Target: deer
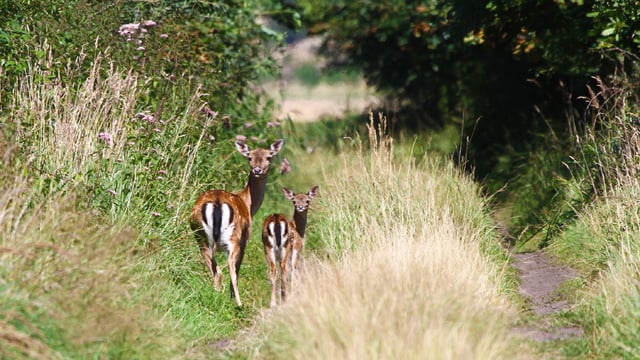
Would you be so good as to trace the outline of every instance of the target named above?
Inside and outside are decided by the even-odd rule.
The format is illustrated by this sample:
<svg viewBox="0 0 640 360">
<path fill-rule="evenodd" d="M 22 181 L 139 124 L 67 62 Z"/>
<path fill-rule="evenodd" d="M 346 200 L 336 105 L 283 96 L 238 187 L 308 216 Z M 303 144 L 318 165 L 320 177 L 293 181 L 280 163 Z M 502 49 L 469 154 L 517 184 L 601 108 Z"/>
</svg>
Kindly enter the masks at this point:
<svg viewBox="0 0 640 360">
<path fill-rule="evenodd" d="M 221 287 L 222 275 L 220 267 L 216 264 L 215 255 L 217 251 L 226 252 L 229 270 L 231 298 L 235 300 L 238 307 L 242 306 L 238 288 L 238 277 L 246 246 L 249 239 L 252 219 L 262 204 L 266 187 L 266 181 L 271 159 L 281 151 L 284 141 L 280 139 L 273 142 L 268 150 L 259 148 L 252 150 L 242 141 L 236 141 L 235 146 L 238 152 L 244 156 L 249 162 L 250 168 L 248 182 L 242 191 L 235 193 L 222 190 L 208 190 L 199 195 L 192 209 L 190 217 L 190 226 L 194 233 L 201 253 L 216 291 L 220 291 Z"/>
<path fill-rule="evenodd" d="M 305 194 L 295 194 L 290 189 L 282 188 L 283 193 L 286 198 L 292 201 L 295 210 L 291 221 L 281 214 L 271 214 L 265 218 L 262 228 L 262 238 L 265 256 L 269 269 L 269 279 L 271 287 L 271 294 L 270 307 L 276 306 L 277 300 L 278 264 L 280 269 L 280 293 L 282 302 L 286 301 L 287 285 L 290 281 L 292 288 L 295 281 L 294 277 L 297 258 L 305 243 L 305 234 L 307 219 L 307 212 L 312 199 L 317 196 L 319 187 L 315 185 Z"/>
</svg>

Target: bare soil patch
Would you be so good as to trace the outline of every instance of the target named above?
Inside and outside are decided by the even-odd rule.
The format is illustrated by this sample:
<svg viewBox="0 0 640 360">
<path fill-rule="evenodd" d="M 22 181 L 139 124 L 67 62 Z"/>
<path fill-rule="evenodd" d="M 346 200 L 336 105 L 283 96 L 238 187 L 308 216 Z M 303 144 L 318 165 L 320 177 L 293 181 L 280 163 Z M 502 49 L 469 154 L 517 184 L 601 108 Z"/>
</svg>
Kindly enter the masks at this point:
<svg viewBox="0 0 640 360">
<path fill-rule="evenodd" d="M 537 323 L 513 328 L 514 332 L 535 341 L 541 341 L 570 338 L 582 336 L 583 330 L 578 327 L 557 327 L 552 325 L 547 316 L 569 309 L 571 304 L 566 300 L 562 299 L 557 296 L 558 287 L 564 282 L 578 276 L 576 271 L 567 267 L 555 264 L 544 251 L 528 253 L 515 254 L 513 266 L 519 270 L 521 282 L 519 289 L 520 293 L 531 300 L 531 312 L 541 318 Z"/>
</svg>

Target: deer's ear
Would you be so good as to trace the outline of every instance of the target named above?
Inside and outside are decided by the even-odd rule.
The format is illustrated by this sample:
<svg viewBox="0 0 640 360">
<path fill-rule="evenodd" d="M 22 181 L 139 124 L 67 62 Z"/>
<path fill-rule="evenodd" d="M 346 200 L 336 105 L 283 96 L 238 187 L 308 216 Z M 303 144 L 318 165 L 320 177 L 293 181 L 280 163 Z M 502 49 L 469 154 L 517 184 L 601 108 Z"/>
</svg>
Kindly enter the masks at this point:
<svg viewBox="0 0 640 360">
<path fill-rule="evenodd" d="M 271 155 L 274 156 L 280 152 L 282 148 L 284 142 L 283 139 L 278 139 L 271 144 Z"/>
<path fill-rule="evenodd" d="M 288 199 L 292 201 L 294 200 L 295 194 L 290 189 L 286 188 L 283 187 L 282 189 L 284 196 Z"/>
<path fill-rule="evenodd" d="M 250 150 L 248 146 L 244 142 L 236 141 L 235 144 L 235 146 L 238 152 L 240 152 L 243 156 L 248 157 L 249 157 L 250 153 Z"/>
<path fill-rule="evenodd" d="M 312 199 L 318 195 L 319 187 L 319 185 L 316 185 L 312 187 L 308 193 L 308 196 Z"/>
</svg>

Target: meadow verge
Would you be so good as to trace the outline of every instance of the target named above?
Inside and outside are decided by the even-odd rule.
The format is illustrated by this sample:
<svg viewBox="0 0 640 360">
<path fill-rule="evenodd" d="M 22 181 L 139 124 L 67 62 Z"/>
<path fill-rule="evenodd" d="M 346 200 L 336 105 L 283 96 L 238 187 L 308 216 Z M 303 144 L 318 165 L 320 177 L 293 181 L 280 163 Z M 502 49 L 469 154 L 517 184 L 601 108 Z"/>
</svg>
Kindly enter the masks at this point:
<svg viewBox="0 0 640 360">
<path fill-rule="evenodd" d="M 489 359 L 526 357 L 526 352 L 518 352 L 508 333 L 515 312 L 499 289 L 503 274 L 502 269 L 488 259 L 485 248 L 493 247 L 499 240 L 492 226 L 477 185 L 448 162 L 427 158 L 417 163 L 409 157 L 395 157 L 393 139 L 385 135 L 384 126 L 374 128 L 372 120 L 369 135 L 370 149 L 364 150 L 360 144 L 341 154 L 342 164 L 325 170 L 325 183 L 317 210 L 309 215 L 316 219 L 308 233 L 310 242 L 320 243 L 316 257 L 307 252 L 302 279 L 293 298 L 281 307 L 265 312 L 246 336 L 242 336 L 236 350 L 244 356 L 256 358 L 277 358 L 285 354 L 294 358 L 421 358 L 428 354 L 430 358 L 484 358 Z"/>
</svg>

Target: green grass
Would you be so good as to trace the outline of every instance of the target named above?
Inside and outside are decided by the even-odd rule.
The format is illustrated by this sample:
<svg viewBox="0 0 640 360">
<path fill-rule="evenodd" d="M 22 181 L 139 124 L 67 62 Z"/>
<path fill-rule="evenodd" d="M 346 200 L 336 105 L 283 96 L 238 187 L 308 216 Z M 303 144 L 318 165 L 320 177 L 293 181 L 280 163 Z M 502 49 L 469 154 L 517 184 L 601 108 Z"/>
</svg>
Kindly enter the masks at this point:
<svg viewBox="0 0 640 360">
<path fill-rule="evenodd" d="M 637 285 L 640 256 L 640 218 L 637 209 L 637 199 L 640 192 L 637 137 L 638 131 L 636 102 L 628 89 L 638 80 L 622 77 L 607 83 L 600 81 L 598 91 L 592 94 L 590 111 L 599 127 L 587 127 L 573 139 L 564 144 L 547 144 L 544 151 L 532 153 L 500 198 L 506 200 L 501 219 L 506 219 L 517 238 L 516 249 L 522 251 L 543 248 L 565 264 L 579 271 L 579 278 L 565 284 L 559 294 L 575 303 L 570 311 L 554 316 L 553 321 L 582 327 L 585 334 L 583 338 L 560 341 L 539 346 L 541 352 L 554 357 L 608 359 L 613 358 L 638 359 L 639 326 L 636 320 L 640 309 Z"/>
<path fill-rule="evenodd" d="M 96 71 L 80 85 L 36 81 L 37 70 L 12 93 L 12 111 L 2 117 L 3 136 L 0 142 L 3 203 L 0 254 L 3 264 L 0 284 L 3 294 L 1 326 L 7 329 L 0 338 L 0 346 L 8 357 L 18 354 L 57 358 L 158 358 L 205 357 L 210 342 L 230 337 L 247 324 L 264 303 L 268 288 L 264 280 L 266 272 L 259 236 L 259 220 L 253 224 L 254 235 L 241 271 L 241 295 L 248 301 L 245 308 L 237 310 L 229 298 L 228 289 L 220 293 L 213 291 L 187 220 L 192 205 L 199 192 L 211 187 L 239 191 L 248 179 L 247 161 L 232 148 L 235 131 L 257 138 L 250 146 L 258 146 L 261 140 L 283 137 L 279 129 L 268 130 L 258 121 L 255 128 L 245 128 L 236 118 L 232 129 L 224 127 L 220 118 L 207 117 L 201 112 L 203 95 L 196 92 L 188 102 L 168 102 L 160 119 L 153 111 L 134 108 L 141 90 L 135 77 L 112 70 L 106 74 Z M 277 163 L 272 172 L 266 201 L 257 218 L 268 212 L 290 210 L 280 194 Z M 37 317 L 19 315 L 33 308 L 40 309 Z"/>
<path fill-rule="evenodd" d="M 221 116 L 206 117 L 202 93 L 196 92 L 186 100 L 168 99 L 160 116 L 152 109 L 136 107 L 146 90 L 135 76 L 114 69 L 101 73 L 99 57 L 90 76 L 77 84 L 45 81 L 37 68 L 14 88 L 8 109 L 0 118 L 0 358 L 147 358 L 280 357 L 283 351 L 296 357 L 407 357 L 421 352 L 445 357 L 500 358 L 531 357 L 531 348 L 514 343 L 508 328 L 518 321 L 515 278 L 492 218 L 492 203 L 473 180 L 444 155 L 456 147 L 456 129 L 448 128 L 439 134 L 401 134 L 388 138 L 388 129 L 371 127 L 378 119 L 349 118 L 267 128 L 268 110 L 247 128 L 242 113 L 231 114 L 232 126 L 225 126 Z M 519 237 L 518 250 L 544 248 L 581 272 L 581 278 L 565 285 L 558 295 L 577 301 L 574 309 L 553 319 L 559 323 L 582 325 L 587 335 L 582 339 L 562 341 L 540 347 L 549 354 L 597 358 L 638 358 L 640 299 L 638 291 L 640 220 L 636 200 L 639 196 L 636 126 L 625 107 L 597 134 L 587 133 L 574 155 L 561 146 L 530 154 L 502 199 L 508 205 L 499 215 Z M 212 188 L 240 191 L 247 179 L 247 163 L 232 147 L 237 134 L 248 136 L 252 147 L 283 137 L 286 145 L 271 169 L 265 201 L 255 218 L 240 276 L 240 292 L 245 306 L 237 309 L 229 295 L 227 270 L 223 265 L 224 291 L 214 291 L 186 219 L 199 192 Z M 282 185 L 299 192 L 320 183 L 320 198 L 311 205 L 306 253 L 307 274 L 293 301 L 280 309 L 265 312 L 270 292 L 259 234 L 262 220 L 269 213 L 291 214 L 291 204 L 281 194 Z M 291 161 L 292 173 L 278 174 L 279 158 Z M 230 353 L 220 345 L 229 341 L 236 345 Z M 415 337 L 402 336 L 408 323 Z"/>
<path fill-rule="evenodd" d="M 396 153 L 392 139 L 373 129 L 369 134 L 370 144 L 366 150 L 358 144 L 346 148 L 335 160 L 322 165 L 323 171 L 321 195 L 309 217 L 315 221 L 308 233 L 310 242 L 319 248 L 312 253 L 306 252 L 302 279 L 293 298 L 280 308 L 267 312 L 241 337 L 232 358 L 280 358 L 283 354 L 295 358 L 411 358 L 426 353 L 436 358 L 528 358 L 530 354 L 507 334 L 514 313 L 500 287 L 504 274 L 496 263 L 488 260 L 481 248 L 497 250 L 499 243 L 477 187 L 447 160 L 430 157 L 417 161 L 401 149 Z"/>
</svg>

